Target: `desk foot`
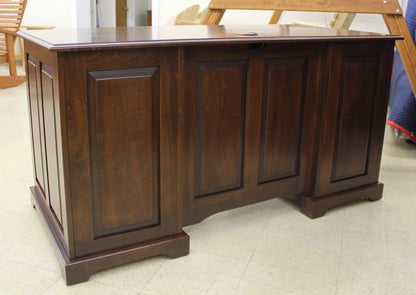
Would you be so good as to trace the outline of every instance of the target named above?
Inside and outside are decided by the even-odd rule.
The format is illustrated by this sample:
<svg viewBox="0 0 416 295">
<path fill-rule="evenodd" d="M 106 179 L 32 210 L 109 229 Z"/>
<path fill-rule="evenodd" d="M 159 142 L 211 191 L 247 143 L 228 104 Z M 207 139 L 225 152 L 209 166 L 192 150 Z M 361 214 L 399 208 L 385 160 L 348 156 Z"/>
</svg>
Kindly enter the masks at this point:
<svg viewBox="0 0 416 295">
<path fill-rule="evenodd" d="M 359 200 L 366 200 L 375 201 L 381 199 L 383 191 L 383 183 L 375 183 L 377 184 L 368 185 L 337 193 L 321 197 L 316 198 L 312 197 L 302 197 L 298 200 L 298 204 L 300 208 L 301 212 L 310 218 L 317 218 L 323 216 L 329 209 L 351 202 Z"/>
<path fill-rule="evenodd" d="M 164 255 L 173 258 L 184 256 L 189 254 L 189 237 L 185 232 L 165 237 L 155 240 L 102 252 L 92 255 L 71 259 L 69 257 L 61 239 L 53 217 L 44 202 L 41 195 L 36 187 L 31 187 L 31 196 L 32 204 L 38 211 L 51 239 L 54 249 L 57 254 L 61 269 L 67 285 L 70 285 L 87 281 L 91 275 L 97 272 L 117 266 L 141 260 L 152 257 Z"/>
<path fill-rule="evenodd" d="M 134 246 L 101 253 L 97 255 L 89 256 L 64 262 L 64 275 L 67 285 L 71 285 L 87 281 L 91 275 L 102 270 L 152 257 L 165 255 L 171 258 L 177 258 L 189 254 L 189 236 L 185 232 L 158 240 Z"/>
</svg>

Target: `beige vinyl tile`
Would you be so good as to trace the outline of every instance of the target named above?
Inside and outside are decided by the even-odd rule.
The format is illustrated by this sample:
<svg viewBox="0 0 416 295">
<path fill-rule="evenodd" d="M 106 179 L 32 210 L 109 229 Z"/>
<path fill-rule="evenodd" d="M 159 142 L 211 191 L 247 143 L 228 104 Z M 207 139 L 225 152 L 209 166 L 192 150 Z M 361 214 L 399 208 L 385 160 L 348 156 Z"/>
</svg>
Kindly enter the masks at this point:
<svg viewBox="0 0 416 295">
<path fill-rule="evenodd" d="M 82 284 L 78 284 L 69 286 L 66 286 L 62 280 L 59 280 L 41 295 L 58 295 L 56 294 L 63 295 L 134 295 L 138 294 L 138 293 L 117 287 L 105 284 L 98 283 L 94 281 L 89 281 Z"/>
<path fill-rule="evenodd" d="M 60 273 L 49 272 L 33 266 L 13 261 L 6 258 L 0 258 L 0 294 L 11 295 L 44 295 L 57 281 L 61 281 Z"/>
<path fill-rule="evenodd" d="M 152 279 L 141 293 L 146 295 L 155 294 L 232 294 L 237 287 L 240 279 L 247 266 L 247 261 L 238 259 L 221 257 L 209 254 L 191 253 L 190 255 L 176 259 L 167 261 L 156 273 Z M 230 293 L 220 293 L 226 291 Z"/>
<path fill-rule="evenodd" d="M 154 276 L 157 271 L 158 271 L 168 258 L 161 256 L 163 257 L 156 257 L 148 259 L 138 262 L 125 265 L 100 272 L 95 274 L 89 280 L 98 283 L 110 285 L 124 290 L 128 290 L 132 292 L 138 292 L 144 289 L 144 288 Z"/>
</svg>

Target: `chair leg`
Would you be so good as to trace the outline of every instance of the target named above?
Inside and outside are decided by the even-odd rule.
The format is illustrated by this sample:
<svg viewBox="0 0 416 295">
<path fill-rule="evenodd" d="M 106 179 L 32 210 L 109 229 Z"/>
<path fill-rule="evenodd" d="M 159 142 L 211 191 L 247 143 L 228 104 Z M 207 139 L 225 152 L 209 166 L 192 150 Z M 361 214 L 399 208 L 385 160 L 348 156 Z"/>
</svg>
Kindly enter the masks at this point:
<svg viewBox="0 0 416 295">
<path fill-rule="evenodd" d="M 348 30 L 350 27 L 356 15 L 356 13 L 337 13 L 334 15 L 334 19 L 331 23 L 330 26 L 333 28 L 339 29 L 343 29 Z"/>
<path fill-rule="evenodd" d="M 201 24 L 206 25 L 218 25 L 220 22 L 225 12 L 225 9 L 209 9 L 205 17 L 201 23 Z"/>
<path fill-rule="evenodd" d="M 22 66 L 24 73 L 26 70 L 25 65 L 26 67 L 25 60 L 25 56 L 23 43 L 22 38 L 18 38 L 20 54 L 20 58 L 22 62 Z"/>
<path fill-rule="evenodd" d="M 279 10 L 275 10 L 269 22 L 269 24 L 277 24 L 281 17 L 283 13 L 283 11 Z"/>
<path fill-rule="evenodd" d="M 396 41 L 396 46 L 399 52 L 401 57 L 408 77 L 414 93 L 416 93 L 416 48 L 406 23 L 405 18 L 401 15 L 383 15 L 386 24 L 391 34 L 404 36 L 404 40 L 400 40 Z"/>
<path fill-rule="evenodd" d="M 10 76 L 17 76 L 16 62 L 15 57 L 14 46 L 16 38 L 16 37 L 12 35 L 6 34 L 6 43 L 8 54 L 9 70 Z"/>
</svg>

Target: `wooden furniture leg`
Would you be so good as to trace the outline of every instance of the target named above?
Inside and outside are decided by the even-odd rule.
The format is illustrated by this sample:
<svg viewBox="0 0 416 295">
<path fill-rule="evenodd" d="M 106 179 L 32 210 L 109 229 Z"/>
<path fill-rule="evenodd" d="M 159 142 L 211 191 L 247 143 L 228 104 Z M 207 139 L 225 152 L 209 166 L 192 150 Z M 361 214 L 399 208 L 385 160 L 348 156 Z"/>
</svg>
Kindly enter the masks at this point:
<svg viewBox="0 0 416 295">
<path fill-rule="evenodd" d="M 4 89 L 20 85 L 21 84 L 25 81 L 25 76 L 18 76 L 17 73 L 16 63 L 15 59 L 14 46 L 16 38 L 17 37 L 10 34 L 5 34 L 7 50 L 8 52 L 8 56 L 9 70 L 10 76 L 4 76 L 0 77 L 0 89 Z"/>
<path fill-rule="evenodd" d="M 345 30 L 349 29 L 356 15 L 356 13 L 337 13 L 336 15 L 335 13 L 334 19 L 331 23 L 330 25 L 332 28 L 341 29 L 345 29 Z"/>
<path fill-rule="evenodd" d="M 25 76 L 18 76 L 16 66 L 16 58 L 14 50 L 14 47 L 16 39 L 16 33 L 19 29 L 20 25 L 26 5 L 26 0 L 0 0 L 0 33 L 2 41 L 1 43 L 2 51 L 0 57 L 0 61 L 9 63 L 9 76 L 0 76 L 0 88 L 3 89 L 19 85 L 25 81 Z"/>
<path fill-rule="evenodd" d="M 6 43 L 8 52 L 8 56 L 9 70 L 11 76 L 17 76 L 16 62 L 15 59 L 14 46 L 16 37 L 12 35 L 8 34 L 5 35 L 6 39 Z"/>
<path fill-rule="evenodd" d="M 394 15 L 384 14 L 383 17 L 386 24 L 391 34 L 401 35 L 405 39 L 396 41 L 396 46 L 399 52 L 401 57 L 408 77 L 414 93 L 416 93 L 416 48 L 407 26 L 405 19 L 402 15 Z"/>
<path fill-rule="evenodd" d="M 18 57 L 16 55 L 16 58 L 18 58 L 22 61 L 22 67 L 23 71 L 26 71 L 25 64 L 24 52 L 23 41 L 21 38 L 17 38 L 18 42 L 19 42 L 19 46 L 20 54 Z"/>
<path fill-rule="evenodd" d="M 218 25 L 220 22 L 225 12 L 225 9 L 209 9 L 204 19 L 201 24 L 204 25 Z"/>
<path fill-rule="evenodd" d="M 281 10 L 275 10 L 269 22 L 269 24 L 277 24 L 281 17 L 283 13 L 283 11 Z"/>
</svg>

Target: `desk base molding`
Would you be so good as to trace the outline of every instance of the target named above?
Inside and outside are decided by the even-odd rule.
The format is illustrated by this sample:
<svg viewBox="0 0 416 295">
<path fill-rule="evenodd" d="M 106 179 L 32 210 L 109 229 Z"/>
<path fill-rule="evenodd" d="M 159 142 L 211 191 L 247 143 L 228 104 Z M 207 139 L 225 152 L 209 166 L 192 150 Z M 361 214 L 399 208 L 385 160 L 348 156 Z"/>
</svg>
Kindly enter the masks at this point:
<svg viewBox="0 0 416 295">
<path fill-rule="evenodd" d="M 189 236 L 183 231 L 179 234 L 162 238 L 157 240 L 147 242 L 100 253 L 96 255 L 91 255 L 75 259 L 69 258 L 59 236 L 58 229 L 55 225 L 51 214 L 36 187 L 31 187 L 31 197 L 32 203 L 39 213 L 48 233 L 58 257 L 62 273 L 67 285 L 71 285 L 87 281 L 91 275 L 103 270 L 152 257 L 165 255 L 171 258 L 176 258 L 189 254 Z"/>
<path fill-rule="evenodd" d="M 383 188 L 383 183 L 375 183 L 377 184 L 367 185 L 357 188 L 319 198 L 314 198 L 305 196 L 300 198 L 298 202 L 299 207 L 302 213 L 311 218 L 315 218 L 322 217 L 329 210 L 335 207 L 356 201 L 361 200 L 377 201 L 382 198 Z"/>
</svg>

